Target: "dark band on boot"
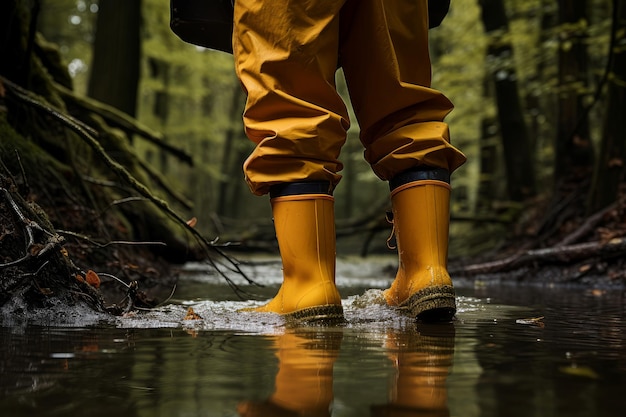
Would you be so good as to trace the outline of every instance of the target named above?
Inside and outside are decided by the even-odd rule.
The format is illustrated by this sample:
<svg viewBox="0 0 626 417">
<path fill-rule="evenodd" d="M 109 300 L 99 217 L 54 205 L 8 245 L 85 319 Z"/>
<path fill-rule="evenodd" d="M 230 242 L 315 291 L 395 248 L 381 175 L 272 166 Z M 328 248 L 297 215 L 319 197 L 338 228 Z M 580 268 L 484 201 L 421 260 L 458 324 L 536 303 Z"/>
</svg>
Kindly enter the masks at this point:
<svg viewBox="0 0 626 417">
<path fill-rule="evenodd" d="M 306 182 L 299 182 L 283 183 L 270 186 L 270 198 L 273 198 L 296 195 L 317 194 L 323 194 L 332 195 L 330 188 L 330 181 L 308 181 Z"/>
<path fill-rule="evenodd" d="M 392 191 L 398 187 L 411 182 L 427 180 L 435 180 L 444 182 L 450 184 L 450 174 L 448 170 L 441 168 L 435 168 L 424 166 L 419 167 L 416 167 L 401 173 L 392 178 L 389 182 L 390 191 Z"/>
</svg>

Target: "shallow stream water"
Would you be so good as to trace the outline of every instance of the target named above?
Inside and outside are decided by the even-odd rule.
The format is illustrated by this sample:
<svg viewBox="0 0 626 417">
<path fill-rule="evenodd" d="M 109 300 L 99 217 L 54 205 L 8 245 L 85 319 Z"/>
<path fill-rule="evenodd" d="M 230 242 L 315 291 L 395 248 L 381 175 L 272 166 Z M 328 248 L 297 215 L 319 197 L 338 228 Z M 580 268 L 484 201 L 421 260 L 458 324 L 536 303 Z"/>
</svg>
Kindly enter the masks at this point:
<svg viewBox="0 0 626 417">
<path fill-rule="evenodd" d="M 381 290 L 391 281 L 381 273 L 387 260 L 339 260 L 337 281 L 343 298 L 347 324 L 335 327 L 288 327 L 274 315 L 236 312 L 242 308 L 259 302 L 239 301 L 224 280 L 201 265 L 190 265 L 180 279 L 174 298 L 165 307 L 109 321 L 69 313 L 52 324 L 45 321 L 4 317 L 0 329 L 0 417 L 43 416 L 169 417 L 248 416 L 525 416 L 626 416 L 626 347 L 625 296 L 622 290 L 501 285 L 470 285 L 457 282 L 458 312 L 454 323 L 446 325 L 419 325 L 383 304 Z M 268 299 L 280 284 L 280 266 L 274 261 L 246 267 L 249 276 L 267 285 L 264 289 L 247 288 Z M 190 306 L 201 319 L 184 320 Z"/>
</svg>

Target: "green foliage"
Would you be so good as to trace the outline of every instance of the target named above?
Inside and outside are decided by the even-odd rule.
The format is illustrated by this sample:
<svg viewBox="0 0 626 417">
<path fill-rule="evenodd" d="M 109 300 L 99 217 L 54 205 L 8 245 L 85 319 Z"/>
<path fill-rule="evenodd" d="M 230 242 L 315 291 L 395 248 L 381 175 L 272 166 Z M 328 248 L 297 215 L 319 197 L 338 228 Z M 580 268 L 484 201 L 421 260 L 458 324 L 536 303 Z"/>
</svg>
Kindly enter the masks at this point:
<svg viewBox="0 0 626 417">
<path fill-rule="evenodd" d="M 455 190 L 463 190 L 462 194 L 468 198 L 461 204 L 453 201 L 453 207 L 461 206 L 466 209 L 477 205 L 476 199 L 479 170 L 478 159 L 482 118 L 495 115 L 495 107 L 493 101 L 485 100 L 483 88 L 486 71 L 484 60 L 487 43 L 480 20 L 480 10 L 475 0 L 456 0 L 451 3 L 451 9 L 440 27 L 431 30 L 431 41 L 433 76 L 432 87 L 440 90 L 454 103 L 455 109 L 447 118 L 450 128 L 452 142 L 466 154 L 468 161 L 453 176 L 453 186 Z M 457 198 L 461 193 L 454 193 Z"/>
<path fill-rule="evenodd" d="M 485 130 L 485 122 L 498 115 L 489 75 L 499 69 L 514 68 L 527 126 L 531 135 L 538 181 L 543 187 L 540 192 L 550 192 L 553 161 L 557 97 L 559 93 L 558 74 L 558 50 L 568 47 L 568 37 L 583 36 L 590 62 L 590 84 L 578 86 L 576 92 L 590 103 L 606 63 L 610 24 L 611 0 L 588 0 L 589 8 L 586 19 L 558 26 L 558 3 L 550 0 L 505 0 L 509 29 L 486 34 L 482 24 L 480 3 L 476 0 L 454 0 L 448 15 L 440 27 L 431 30 L 431 50 L 433 70 L 433 87 L 447 95 L 456 106 L 448 119 L 453 143 L 466 153 L 469 161 L 453 175 L 454 194 L 453 213 L 459 215 L 476 215 L 481 206 L 479 186 L 486 179 L 481 174 L 481 146 L 485 135 L 493 136 L 494 147 L 492 181 L 497 198 L 505 198 L 504 173 L 497 127 Z M 143 0 L 141 79 L 137 115 L 141 122 L 164 134 L 167 141 L 194 156 L 194 167 L 189 167 L 168 156 L 160 149 L 138 138 L 132 143 L 142 157 L 163 174 L 172 185 L 194 201 L 196 207 L 188 214 L 201 218 L 199 226 L 206 233 L 217 232 L 206 219 L 216 211 L 225 185 L 238 195 L 231 213 L 239 219 L 264 218 L 270 224 L 267 199 L 251 197 L 244 184 L 240 168 L 233 169 L 232 164 L 240 164 L 239 156 L 248 154 L 252 146 L 244 134 L 236 97 L 239 85 L 235 76 L 232 56 L 183 43 L 169 28 L 169 0 Z M 92 0 L 46 0 L 43 4 L 40 26 L 47 38 L 59 44 L 64 58 L 73 65 L 71 71 L 77 90 L 82 92 L 88 70 L 96 2 Z M 352 124 L 341 158 L 345 165 L 344 180 L 336 192 L 338 217 L 352 218 L 363 215 L 386 198 L 386 189 L 363 161 L 356 120 L 351 112 Z M 591 112 L 591 134 L 594 145 L 599 141 L 603 107 L 595 106 Z M 514 53 L 504 57 L 486 57 L 488 45 L 509 43 Z M 339 71 L 337 78 L 338 89 L 349 105 L 346 88 Z M 228 140 L 233 157 L 223 155 Z"/>
<path fill-rule="evenodd" d="M 58 45 L 62 56 L 67 64 L 70 74 L 73 78 L 75 91 L 85 93 L 89 74 L 89 66 L 92 54 L 92 44 L 98 5 L 97 0 L 41 0 L 41 11 L 38 17 L 38 29 L 45 34 L 46 39 Z"/>
</svg>

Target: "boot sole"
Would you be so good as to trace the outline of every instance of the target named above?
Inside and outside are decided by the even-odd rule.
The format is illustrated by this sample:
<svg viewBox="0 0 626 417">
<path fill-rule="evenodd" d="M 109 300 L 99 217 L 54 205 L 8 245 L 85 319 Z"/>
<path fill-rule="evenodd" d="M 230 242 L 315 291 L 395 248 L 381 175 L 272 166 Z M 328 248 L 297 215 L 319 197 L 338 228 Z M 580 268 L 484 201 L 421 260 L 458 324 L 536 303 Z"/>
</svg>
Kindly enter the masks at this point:
<svg viewBox="0 0 626 417">
<path fill-rule="evenodd" d="M 417 320 L 425 322 L 447 322 L 451 321 L 456 313 L 455 293 L 453 287 L 448 285 L 443 285 L 424 288 L 412 295 L 404 302 L 399 307 L 407 310 L 411 316 L 415 317 Z"/>
<path fill-rule="evenodd" d="M 307 324 L 330 325 L 340 324 L 346 321 L 345 320 L 342 305 L 325 305 L 321 306 L 316 306 L 303 309 L 289 313 L 281 314 L 287 322 L 291 324 Z"/>
</svg>

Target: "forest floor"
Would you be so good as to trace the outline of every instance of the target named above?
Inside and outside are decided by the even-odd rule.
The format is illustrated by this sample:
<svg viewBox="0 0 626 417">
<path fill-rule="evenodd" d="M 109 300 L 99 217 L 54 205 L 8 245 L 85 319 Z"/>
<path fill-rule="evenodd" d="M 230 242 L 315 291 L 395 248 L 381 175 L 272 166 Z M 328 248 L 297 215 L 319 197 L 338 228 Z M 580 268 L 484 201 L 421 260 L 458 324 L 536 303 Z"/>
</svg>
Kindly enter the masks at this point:
<svg viewBox="0 0 626 417">
<path fill-rule="evenodd" d="M 526 215 L 515 223 L 504 239 L 492 250 L 467 258 L 451 259 L 449 269 L 454 277 L 482 283 L 512 283 L 544 285 L 579 285 L 593 287 L 626 287 L 626 183 L 622 185 L 616 202 L 592 215 L 584 214 L 585 187 L 573 182 L 568 188 L 570 192 L 557 198 L 540 198 L 527 205 Z"/>
<path fill-rule="evenodd" d="M 101 243 L 86 237 L 96 230 L 84 226 L 93 223 L 93 211 L 78 207 L 69 198 L 64 205 L 59 205 L 45 212 L 33 199 L 33 194 L 28 201 L 23 199 L 5 175 L 0 175 L 0 306 L 9 305 L 9 309 L 21 311 L 50 307 L 59 303 L 66 305 L 85 305 L 94 310 L 116 314 L 140 307 L 150 307 L 166 297 L 175 285 L 175 275 L 171 273 L 173 265 L 148 246 L 135 246 L 128 242 L 112 241 Z M 55 189 L 54 181 L 46 191 L 53 193 L 64 193 L 62 189 Z M 79 234 L 71 230 L 80 230 Z"/>
</svg>

